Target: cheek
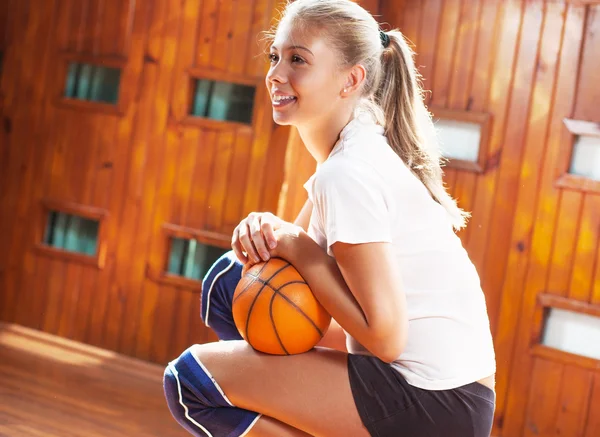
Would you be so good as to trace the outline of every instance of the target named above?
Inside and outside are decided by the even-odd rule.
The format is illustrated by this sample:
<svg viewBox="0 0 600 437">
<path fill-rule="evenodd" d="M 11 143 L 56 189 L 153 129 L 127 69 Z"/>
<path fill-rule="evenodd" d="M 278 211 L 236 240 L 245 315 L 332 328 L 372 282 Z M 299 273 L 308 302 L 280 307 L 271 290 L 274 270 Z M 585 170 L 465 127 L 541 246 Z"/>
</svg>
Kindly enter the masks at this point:
<svg viewBox="0 0 600 437">
<path fill-rule="evenodd" d="M 316 106 L 328 106 L 338 94 L 337 89 L 337 85 L 333 79 L 327 74 L 313 75 L 299 75 L 294 76 L 294 89 L 302 99 L 305 105 Z"/>
</svg>

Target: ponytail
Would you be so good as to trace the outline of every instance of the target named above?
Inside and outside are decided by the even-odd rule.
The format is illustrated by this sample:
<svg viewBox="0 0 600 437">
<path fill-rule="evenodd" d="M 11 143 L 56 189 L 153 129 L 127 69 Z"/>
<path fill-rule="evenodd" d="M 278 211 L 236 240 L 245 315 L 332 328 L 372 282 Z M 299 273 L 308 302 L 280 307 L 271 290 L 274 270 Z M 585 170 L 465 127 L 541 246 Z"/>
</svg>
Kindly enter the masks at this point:
<svg viewBox="0 0 600 437">
<path fill-rule="evenodd" d="M 383 111 L 385 134 L 391 147 L 428 189 L 433 198 L 445 208 L 451 217 L 454 228 L 458 230 L 464 227 L 470 214 L 460 209 L 445 188 L 442 177 L 443 173 L 441 167 L 443 160 L 438 149 L 431 116 L 425 106 L 419 75 L 415 67 L 413 58 L 414 54 L 404 37 L 398 30 L 386 32 L 389 42 L 381 54 L 382 74 L 379 87 L 374 93 L 374 103 Z"/>
</svg>

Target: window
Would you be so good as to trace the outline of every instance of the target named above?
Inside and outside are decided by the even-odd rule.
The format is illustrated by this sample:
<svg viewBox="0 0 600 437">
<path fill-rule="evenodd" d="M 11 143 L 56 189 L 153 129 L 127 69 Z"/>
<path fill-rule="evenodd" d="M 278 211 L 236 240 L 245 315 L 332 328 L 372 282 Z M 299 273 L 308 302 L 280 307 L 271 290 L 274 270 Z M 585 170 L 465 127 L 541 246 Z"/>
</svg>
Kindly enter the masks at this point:
<svg viewBox="0 0 600 437">
<path fill-rule="evenodd" d="M 435 125 L 438 132 L 438 137 L 443 157 L 450 159 L 458 159 L 473 162 L 477 162 L 479 155 L 481 132 L 481 127 L 479 124 L 455 121 L 453 120 L 438 120 Z"/>
<path fill-rule="evenodd" d="M 564 309 L 554 308 L 548 308 L 548 315 L 545 322 L 541 344 L 551 348 L 570 353 L 600 360 L 600 317 L 588 314 L 582 314 L 577 312 Z"/>
<path fill-rule="evenodd" d="M 573 147 L 573 151 L 570 164 L 569 173 L 598 181 L 600 181 L 600 137 L 596 137 L 584 135 L 577 135 Z"/>
<path fill-rule="evenodd" d="M 65 86 L 64 97 L 71 99 L 75 99 L 114 104 L 118 102 L 121 73 L 121 69 L 86 63 L 76 62 L 70 62 L 68 68 Z"/>
<path fill-rule="evenodd" d="M 236 122 L 246 124 L 252 124 L 254 100 L 256 90 L 256 86 L 245 85 L 208 79 L 194 79 L 193 99 L 190 114 L 193 116 L 213 119 L 215 120 Z"/>
<path fill-rule="evenodd" d="M 96 255 L 98 243 L 99 221 L 86 218 L 58 211 L 50 211 L 48 215 L 43 243 L 48 246 L 66 251 L 92 256 Z"/>
<path fill-rule="evenodd" d="M 173 237 L 171 240 L 167 273 L 180 276 L 194 280 L 202 280 L 208 270 L 217 259 L 227 251 L 222 248 L 204 244 L 194 239 L 188 239 Z"/>
<path fill-rule="evenodd" d="M 491 119 L 490 115 L 486 113 L 477 113 L 469 111 L 452 110 L 441 108 L 432 109 L 433 115 L 433 120 L 436 130 L 437 137 L 442 155 L 449 160 L 448 167 L 480 173 L 484 171 L 488 145 Z"/>
<path fill-rule="evenodd" d="M 556 186 L 564 188 L 587 192 L 600 193 L 600 123 L 591 121 L 564 119 L 565 132 L 564 139 L 559 151 Z"/>
</svg>

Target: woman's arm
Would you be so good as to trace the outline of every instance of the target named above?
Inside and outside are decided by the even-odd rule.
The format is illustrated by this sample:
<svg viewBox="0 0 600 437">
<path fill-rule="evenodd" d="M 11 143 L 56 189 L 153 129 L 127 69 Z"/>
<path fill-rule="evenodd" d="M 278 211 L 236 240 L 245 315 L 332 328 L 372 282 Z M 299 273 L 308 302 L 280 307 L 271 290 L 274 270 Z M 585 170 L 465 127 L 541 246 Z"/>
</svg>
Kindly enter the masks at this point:
<svg viewBox="0 0 600 437">
<path fill-rule="evenodd" d="M 316 346 L 325 347 L 342 351 L 347 353 L 346 342 L 346 336 L 341 326 L 333 319 L 326 333 Z"/>
<path fill-rule="evenodd" d="M 348 244 L 337 242 L 332 247 L 335 258 L 328 256 L 326 252 L 303 231 L 299 231 L 294 235 L 290 233 L 287 238 L 281 239 L 278 255 L 290 261 L 305 279 L 321 304 L 346 331 L 374 355 L 386 362 L 391 362 L 400 355 L 406 344 L 408 321 L 407 322 L 405 297 L 401 285 L 401 279 L 395 265 L 391 244 L 386 243 Z"/>
</svg>

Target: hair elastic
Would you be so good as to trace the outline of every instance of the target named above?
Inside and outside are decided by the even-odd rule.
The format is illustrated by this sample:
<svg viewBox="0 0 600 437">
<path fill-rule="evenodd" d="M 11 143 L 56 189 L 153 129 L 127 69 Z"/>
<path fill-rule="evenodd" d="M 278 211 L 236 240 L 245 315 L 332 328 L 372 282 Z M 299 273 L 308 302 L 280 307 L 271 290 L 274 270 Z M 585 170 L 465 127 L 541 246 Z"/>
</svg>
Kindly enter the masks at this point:
<svg viewBox="0 0 600 437">
<path fill-rule="evenodd" d="M 380 31 L 380 36 L 381 42 L 383 47 L 386 48 L 389 46 L 390 42 L 389 34 L 388 36 L 384 31 Z"/>
</svg>

